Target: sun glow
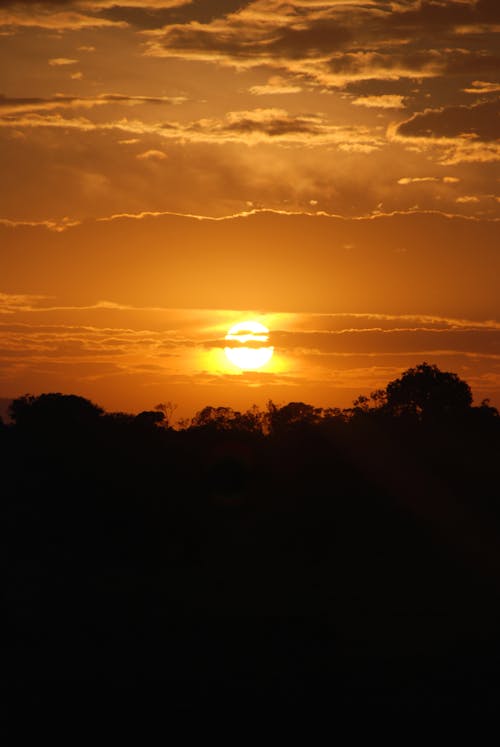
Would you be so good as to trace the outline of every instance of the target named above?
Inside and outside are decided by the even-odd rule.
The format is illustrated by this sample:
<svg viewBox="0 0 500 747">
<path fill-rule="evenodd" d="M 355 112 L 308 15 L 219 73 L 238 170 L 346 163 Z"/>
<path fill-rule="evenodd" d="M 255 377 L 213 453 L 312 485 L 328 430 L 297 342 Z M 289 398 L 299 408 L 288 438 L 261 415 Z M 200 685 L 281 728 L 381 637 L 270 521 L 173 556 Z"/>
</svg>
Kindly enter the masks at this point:
<svg viewBox="0 0 500 747">
<path fill-rule="evenodd" d="M 269 338 L 269 330 L 261 323 L 254 321 L 244 321 L 233 325 L 224 338 L 231 344 L 224 348 L 225 355 L 230 362 L 241 369 L 246 370 L 252 370 L 260 368 L 267 364 L 272 358 L 274 351 L 274 347 L 266 344 Z"/>
</svg>

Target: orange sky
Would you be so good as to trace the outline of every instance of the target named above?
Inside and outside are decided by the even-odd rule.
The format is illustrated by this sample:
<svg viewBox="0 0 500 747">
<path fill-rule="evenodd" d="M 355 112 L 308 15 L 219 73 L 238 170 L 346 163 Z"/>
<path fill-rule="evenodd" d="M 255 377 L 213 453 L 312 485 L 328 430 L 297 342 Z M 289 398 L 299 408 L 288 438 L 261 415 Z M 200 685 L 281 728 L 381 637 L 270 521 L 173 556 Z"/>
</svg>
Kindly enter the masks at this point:
<svg viewBox="0 0 500 747">
<path fill-rule="evenodd" d="M 488 396 L 500 407 L 499 194 L 500 6 L 497 0 L 329 0 L 38 0 L 3 0 L 0 9 L 2 88 L 0 100 L 0 398 L 50 391 L 81 393 L 108 409 L 135 411 L 173 400 L 181 418 L 208 404 L 250 407 L 254 402 L 302 400 L 321 406 L 346 406 L 424 359 L 459 374 L 471 384 L 477 402 Z M 276 354 L 265 370 L 239 372 L 223 358 L 224 334 L 233 323 L 248 318 L 260 320 L 271 329 Z"/>
</svg>

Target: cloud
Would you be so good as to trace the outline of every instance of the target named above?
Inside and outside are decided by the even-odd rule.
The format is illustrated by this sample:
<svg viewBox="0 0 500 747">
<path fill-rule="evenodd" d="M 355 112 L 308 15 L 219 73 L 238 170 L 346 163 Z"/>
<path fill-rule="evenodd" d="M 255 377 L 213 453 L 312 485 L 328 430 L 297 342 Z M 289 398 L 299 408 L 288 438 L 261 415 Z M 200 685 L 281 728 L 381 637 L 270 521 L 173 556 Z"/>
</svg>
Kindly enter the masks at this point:
<svg viewBox="0 0 500 747">
<path fill-rule="evenodd" d="M 405 185 L 417 183 L 428 182 L 438 182 L 441 180 L 437 177 L 401 177 L 397 183 L 401 185 Z"/>
<path fill-rule="evenodd" d="M 247 2 L 247 0 L 212 0 L 208 3 L 204 0 L 2 0 L 3 7 L 0 11 L 0 22 L 13 28 L 29 26 L 63 31 L 89 27 L 103 28 L 112 27 L 160 28 L 173 21 L 190 20 L 208 21 L 221 14 L 236 10 Z"/>
<path fill-rule="evenodd" d="M 351 103 L 357 106 L 362 106 L 370 108 L 399 109 L 404 109 L 405 107 L 404 101 L 405 97 L 400 95 L 386 94 L 387 95 L 360 96 L 352 100 Z"/>
<path fill-rule="evenodd" d="M 475 161 L 484 162 L 500 160 L 500 142 L 498 136 L 498 120 L 500 112 L 500 99 L 495 101 L 481 102 L 470 105 L 447 106 L 416 113 L 404 121 L 389 128 L 388 135 L 396 140 L 423 147 L 438 147 L 441 151 L 439 158 L 440 162 L 449 164 Z"/>
<path fill-rule="evenodd" d="M 313 354 L 317 356 L 351 354 L 411 354 L 416 357 L 443 351 L 465 354 L 479 354 L 495 357 L 500 361 L 500 329 L 468 329 L 454 330 L 450 329 L 408 328 L 381 329 L 374 327 L 365 329 L 348 329 L 337 331 L 311 332 L 295 332 L 275 331 L 272 336 L 272 344 L 285 350 Z"/>
<path fill-rule="evenodd" d="M 460 203 L 476 203 L 480 202 L 480 198 L 476 196 L 468 195 L 463 195 L 465 196 L 457 197 L 455 202 Z"/>
<path fill-rule="evenodd" d="M 259 131 L 260 123 L 254 125 L 256 132 L 225 132 L 227 118 L 210 118 L 209 123 L 198 120 L 183 123 L 150 121 L 122 117 L 120 110 L 110 117 L 99 108 L 100 122 L 77 116 L 73 110 L 64 110 L 64 116 L 54 116 L 57 112 L 42 112 L 43 117 L 19 113 L 0 129 L 5 177 L 0 189 L 3 215 L 34 220 L 59 219 L 66 215 L 78 219 L 115 213 L 170 210 L 174 212 L 220 216 L 237 213 L 250 207 L 302 212 L 311 211 L 310 199 L 318 200 L 317 210 L 353 216 L 367 215 L 382 201 L 382 212 L 419 207 L 453 213 L 472 213 L 478 205 L 454 203 L 458 193 L 495 192 L 497 184 L 486 187 L 479 166 L 429 169 L 429 161 L 422 162 L 422 154 L 404 150 L 400 143 L 386 143 L 383 130 L 374 131 L 371 127 L 340 126 L 325 116 L 326 131 L 320 134 L 290 132 L 278 136 Z M 467 186 L 457 192 L 445 184 L 396 186 L 398 178 L 434 176 L 456 173 Z M 146 150 L 161 150 L 169 155 L 160 165 L 135 158 Z M 480 207 L 498 215 L 499 204 L 491 202 Z"/>
<path fill-rule="evenodd" d="M 50 66 L 66 66 L 76 64 L 80 61 L 76 59 L 62 58 L 52 58 L 48 60 L 49 67 Z"/>
<path fill-rule="evenodd" d="M 42 227 L 52 231 L 60 232 L 80 224 L 80 220 L 73 219 L 68 217 L 64 217 L 59 220 L 44 220 L 40 221 L 18 220 L 13 220 L 2 218 L 0 218 L 0 226 L 4 226 L 12 228 L 27 227 Z"/>
<path fill-rule="evenodd" d="M 249 92 L 255 95 L 285 95 L 298 93 L 302 91 L 302 87 L 298 85 L 291 85 L 286 79 L 281 76 L 271 76 L 267 83 L 262 85 L 256 85 L 249 88 Z"/>
<path fill-rule="evenodd" d="M 496 93 L 500 92 L 500 83 L 493 82 L 489 81 L 473 81 L 470 88 L 461 89 L 466 93 L 471 94 L 483 94 Z"/>
<path fill-rule="evenodd" d="M 193 305 L 247 309 L 255 306 L 278 311 L 376 311 L 380 313 L 402 313 L 413 307 L 428 315 L 446 307 L 451 317 L 460 308 L 460 316 L 498 319 L 498 221 L 476 220 L 421 213 L 385 215 L 361 219 L 345 219 L 324 215 L 289 215 L 262 211 L 225 220 L 206 220 L 166 214 L 139 218 L 119 217 L 107 222 L 88 221 L 57 235 L 41 227 L 3 228 L 0 238 L 5 251 L 0 260 L 3 292 L 14 292 L 21 272 L 26 287 L 38 287 L 41 293 L 71 298 L 73 304 L 111 298 L 119 304 L 161 306 L 164 299 L 167 280 L 170 305 Z M 242 256 L 253 258 L 246 263 L 244 281 L 240 264 L 234 262 L 235 245 Z M 116 272 L 116 246 L 120 246 L 120 273 Z M 346 242 L 356 246 L 350 252 L 344 249 Z M 403 245 L 407 251 L 397 255 L 396 250 Z M 176 248 L 166 253 L 165 246 Z M 57 276 L 50 270 L 57 266 Z"/>
<path fill-rule="evenodd" d="M 32 27 L 60 31 L 72 31 L 81 29 L 102 28 L 124 28 L 128 26 L 127 22 L 109 20 L 98 15 L 93 15 L 74 10 L 72 3 L 67 3 L 69 10 L 54 10 L 54 3 L 43 2 L 34 4 L 23 2 L 12 2 L 0 9 L 0 26 L 14 29 Z M 65 3 L 61 3 L 61 7 L 64 7 Z"/>
<path fill-rule="evenodd" d="M 47 297 L 43 295 L 29 294 L 22 294 L 6 293 L 0 292 L 0 314 L 12 314 L 23 311 L 30 311 L 42 301 L 46 301 Z"/>
<path fill-rule="evenodd" d="M 250 145 L 269 143 L 316 147 L 333 144 L 343 151 L 370 153 L 384 146 L 384 139 L 366 126 L 336 125 L 317 113 L 292 114 L 283 109 L 273 108 L 262 108 L 229 112 L 222 118 L 205 118 L 185 123 L 168 121 L 148 123 L 138 119 L 134 120 L 125 118 L 96 123 L 85 117 L 66 117 L 52 111 L 60 109 L 92 108 L 103 104 L 177 103 L 179 98 L 157 98 L 121 96 L 116 94 L 104 94 L 96 98 L 56 97 L 52 99 L 14 99 L 0 98 L 0 111 L 5 113 L 0 119 L 0 126 L 32 128 L 69 128 L 86 132 L 115 130 L 138 135 L 154 135 L 162 139 L 194 143 L 243 143 Z"/>
<path fill-rule="evenodd" d="M 331 87 L 344 86 L 352 81 L 373 79 L 392 80 L 402 77 L 424 78 L 446 75 L 471 74 L 498 69 L 498 56 L 483 49 L 464 49 L 464 44 L 457 44 L 455 29 L 458 24 L 475 25 L 498 18 L 498 11 L 484 0 L 475 3 L 458 0 L 445 3 L 425 2 L 386 3 L 381 0 L 330 3 L 269 0 L 255 0 L 248 3 L 237 12 L 202 23 L 193 19 L 188 23 L 173 23 L 162 28 L 143 32 L 147 35 L 146 50 L 149 55 L 193 59 L 245 69 L 260 67 L 282 71 L 310 84 Z"/>
<path fill-rule="evenodd" d="M 335 145 L 341 149 L 368 153 L 376 150 L 383 146 L 383 139 L 366 126 L 337 125 L 326 119 L 323 115 L 314 113 L 292 114 L 283 109 L 273 108 L 255 108 L 257 109 L 228 112 L 223 119 L 205 119 L 192 122 L 184 126 L 170 127 L 163 133 L 165 137 L 187 137 L 193 141 L 245 142 L 250 145 L 265 142 L 270 142 L 311 146 Z"/>
<path fill-rule="evenodd" d="M 161 391 L 190 407 L 209 396 L 203 386 L 220 387 L 221 401 L 232 400 L 233 385 L 242 387 L 241 396 L 248 397 L 249 379 L 230 378 L 219 345 L 230 324 L 266 308 L 263 321 L 272 331 L 281 382 L 257 376 L 251 383 L 265 385 L 265 396 L 276 398 L 276 386 L 290 386 L 290 399 L 305 398 L 313 385 L 321 386 L 321 401 L 343 406 L 339 388 L 356 389 L 347 399 L 382 385 L 409 366 L 425 359 L 456 371 L 485 396 L 500 394 L 500 311 L 498 303 L 498 221 L 470 220 L 436 214 L 395 214 L 362 219 L 256 212 L 219 220 L 162 214 L 88 221 L 58 234 L 42 226 L 0 226 L 2 293 L 0 300 L 0 395 L 11 396 L 47 386 L 92 395 L 96 401 L 138 403 L 146 394 L 150 405 L 165 399 Z M 235 263 L 235 246 L 245 263 Z M 394 252 L 404 242 L 406 253 Z"/>
<path fill-rule="evenodd" d="M 152 149 L 141 153 L 136 156 L 136 158 L 142 160 L 159 161 L 167 159 L 167 155 L 162 151 Z"/>
<path fill-rule="evenodd" d="M 418 183 L 425 183 L 432 182 L 436 183 L 453 184 L 460 182 L 460 178 L 456 177 L 446 176 L 442 177 L 430 176 L 423 177 L 402 177 L 396 182 L 400 185 L 408 185 Z"/>
<path fill-rule="evenodd" d="M 471 105 L 448 106 L 435 109 L 429 109 L 414 114 L 408 119 L 397 126 L 397 134 L 404 137 L 446 138 L 467 137 L 484 141 L 494 141 L 499 139 L 498 118 L 500 114 L 500 100 L 476 103 Z"/>
<path fill-rule="evenodd" d="M 78 97 L 63 95 L 57 95 L 51 98 L 33 97 L 8 97 L 0 94 L 0 117 L 6 118 L 14 114 L 36 112 L 40 113 L 68 109 L 90 109 L 98 106 L 115 105 L 135 106 L 142 105 L 173 105 L 182 103 L 186 100 L 183 96 L 170 97 L 131 96 L 115 93 L 105 93 L 92 97 Z"/>
<path fill-rule="evenodd" d="M 142 7 L 146 9 L 161 9 L 176 8 L 192 4 L 193 0 L 65 0 L 70 4 L 82 7 L 87 10 L 98 10 L 104 8 L 122 7 L 123 8 L 129 7 L 136 8 Z"/>
<path fill-rule="evenodd" d="M 266 323 L 271 327 L 277 371 L 237 374 L 228 372 L 222 349 L 225 345 L 224 335 L 235 318 L 241 318 L 241 310 L 202 308 L 144 308 L 104 302 L 85 307 L 58 307 L 50 304 L 51 299 L 33 295 L 1 294 L 0 309 L 9 309 L 1 319 L 0 390 L 11 396 L 24 391 L 43 390 L 44 386 L 70 391 L 99 392 L 98 401 L 120 398 L 128 403 L 118 408 L 130 411 L 131 402 L 146 395 L 159 401 L 166 387 L 185 406 L 184 397 L 193 408 L 192 394 L 197 393 L 200 407 L 206 405 L 207 387 L 221 387 L 221 396 L 232 398 L 234 388 L 265 387 L 263 405 L 280 385 L 290 392 L 289 399 L 296 399 L 292 388 L 301 387 L 301 399 L 307 386 L 327 386 L 333 405 L 348 406 L 360 391 L 368 392 L 381 386 L 423 357 L 464 375 L 479 398 L 497 393 L 500 382 L 500 323 L 420 315 L 280 313 L 266 316 Z M 341 387 L 354 388 L 347 401 L 342 399 Z"/>
</svg>

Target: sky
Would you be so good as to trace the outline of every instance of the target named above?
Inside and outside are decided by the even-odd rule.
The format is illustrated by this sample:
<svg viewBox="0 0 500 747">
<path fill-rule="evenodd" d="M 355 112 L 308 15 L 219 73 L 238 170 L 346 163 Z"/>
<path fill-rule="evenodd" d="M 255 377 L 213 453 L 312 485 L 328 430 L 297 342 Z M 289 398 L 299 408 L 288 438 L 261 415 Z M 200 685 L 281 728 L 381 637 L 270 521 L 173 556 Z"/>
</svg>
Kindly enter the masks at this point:
<svg viewBox="0 0 500 747">
<path fill-rule="evenodd" d="M 500 5 L 497 0 L 41 0 L 1 0 L 0 17 L 0 399 L 52 391 L 80 394 L 109 410 L 135 412 L 171 401 L 178 417 L 187 418 L 206 405 L 236 407 L 303 401 L 322 407 L 345 407 L 424 360 L 461 376 L 471 385 L 476 405 L 485 397 L 500 408 L 500 168 L 500 44 Z M 275 356 L 262 369 L 241 371 L 224 356 L 225 335 L 233 324 L 250 319 L 268 326 Z"/>
</svg>

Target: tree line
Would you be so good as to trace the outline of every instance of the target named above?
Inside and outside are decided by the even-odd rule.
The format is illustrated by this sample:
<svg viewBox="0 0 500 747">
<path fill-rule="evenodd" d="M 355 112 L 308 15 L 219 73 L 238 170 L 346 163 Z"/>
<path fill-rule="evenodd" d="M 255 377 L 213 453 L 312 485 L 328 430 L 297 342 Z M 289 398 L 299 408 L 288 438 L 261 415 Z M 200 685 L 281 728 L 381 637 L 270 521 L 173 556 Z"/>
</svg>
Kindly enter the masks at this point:
<svg viewBox="0 0 500 747">
<path fill-rule="evenodd" d="M 423 362 L 389 383 L 385 389 L 378 389 L 368 396 L 360 395 L 349 408 L 323 408 L 300 402 L 293 402 L 280 406 L 269 399 L 266 410 L 261 410 L 255 405 L 243 413 L 226 406 L 206 406 L 190 419 L 182 419 L 175 424 L 177 429 L 203 428 L 207 427 L 217 430 L 270 434 L 291 426 L 302 425 L 313 425 L 334 420 L 349 422 L 366 415 L 380 419 L 397 418 L 413 423 L 451 420 L 462 417 L 481 419 L 485 422 L 498 417 L 498 410 L 490 405 L 488 400 L 483 400 L 479 406 L 472 407 L 473 397 L 470 386 L 455 373 L 443 372 L 436 366 Z M 174 427 L 173 416 L 176 406 L 171 403 L 157 405 L 153 410 L 143 411 L 135 415 L 121 412 L 107 413 L 99 406 L 80 396 L 50 393 L 37 396 L 28 394 L 14 399 L 9 408 L 9 415 L 14 424 L 20 428 L 34 427 L 38 424 L 50 429 L 58 424 L 87 425 L 98 418 L 112 420 L 123 425 Z"/>
<path fill-rule="evenodd" d="M 497 469 L 500 443 L 500 414 L 486 400 L 475 407 L 469 385 L 457 376 L 425 362 L 407 370 L 383 389 L 358 398 L 349 409 L 319 408 L 298 401 L 239 412 L 227 407 L 205 407 L 188 422 L 175 425 L 170 404 L 137 414 L 109 413 L 83 397 L 53 393 L 20 396 L 11 403 L 10 422 L 0 426 L 0 445 L 4 466 L 0 525 L 4 578 L 6 640 L 16 659 L 9 671 L 14 680 L 58 681 L 152 679 L 175 690 L 183 682 L 181 701 L 209 691 L 229 699 L 258 692 L 290 703 L 314 690 L 318 698 L 345 672 L 353 674 L 344 696 L 357 697 L 370 686 L 373 667 L 398 675 L 401 656 L 414 675 L 426 661 L 430 672 L 441 661 L 440 677 L 453 689 L 454 650 L 466 650 L 481 672 L 464 668 L 458 682 L 485 674 L 485 662 L 498 655 L 497 628 L 500 621 L 500 512 Z M 418 702 L 420 684 L 410 681 L 406 700 Z M 487 658 L 471 656 L 479 640 L 489 647 Z M 394 695 L 390 678 L 379 684 L 389 699 Z"/>
</svg>

